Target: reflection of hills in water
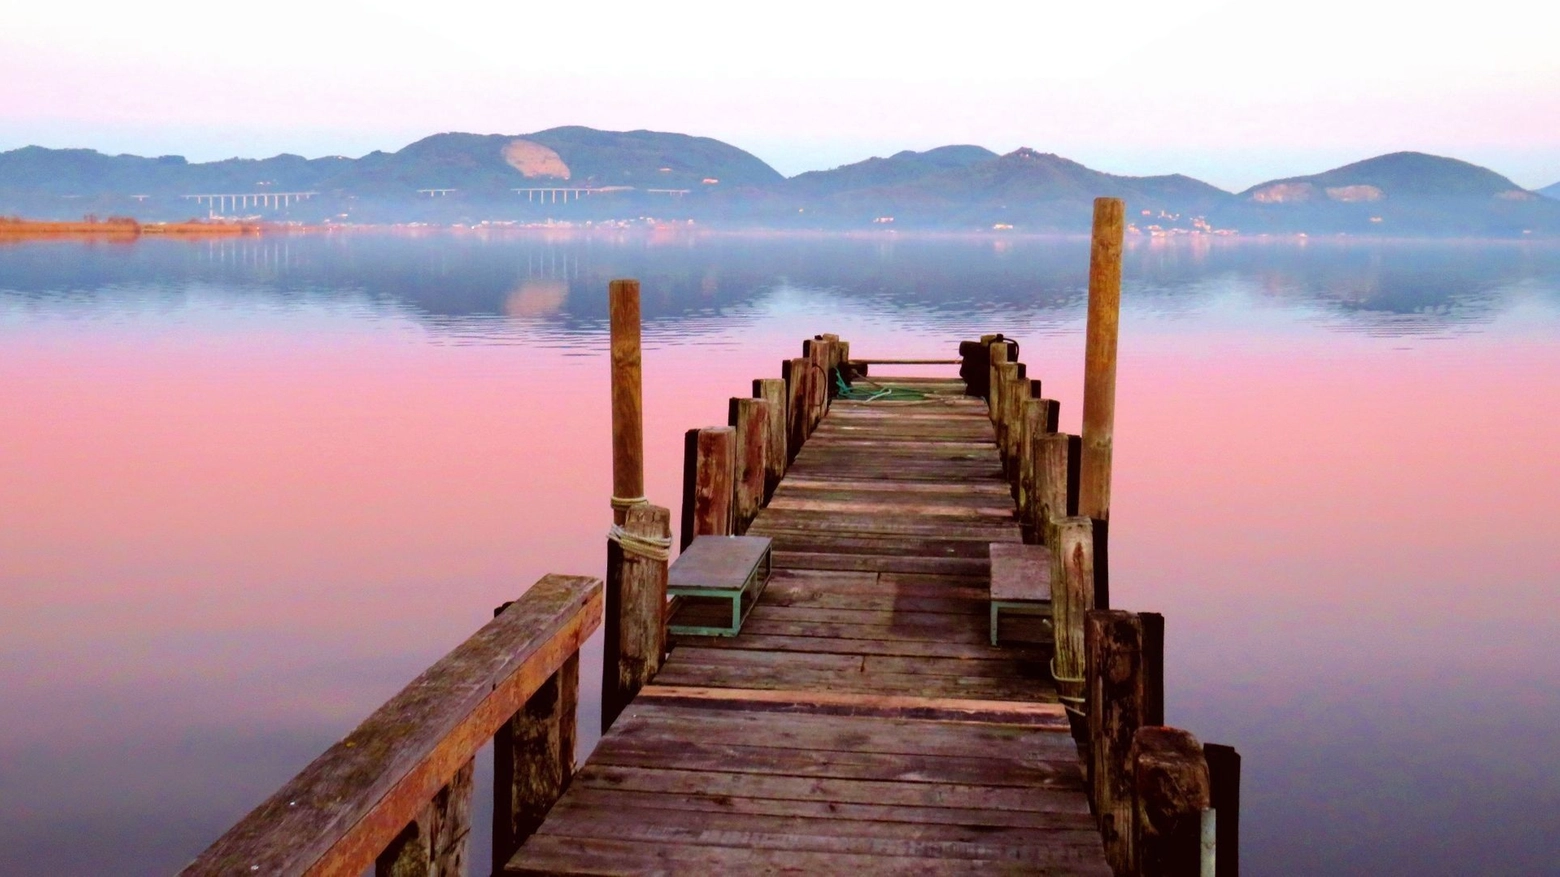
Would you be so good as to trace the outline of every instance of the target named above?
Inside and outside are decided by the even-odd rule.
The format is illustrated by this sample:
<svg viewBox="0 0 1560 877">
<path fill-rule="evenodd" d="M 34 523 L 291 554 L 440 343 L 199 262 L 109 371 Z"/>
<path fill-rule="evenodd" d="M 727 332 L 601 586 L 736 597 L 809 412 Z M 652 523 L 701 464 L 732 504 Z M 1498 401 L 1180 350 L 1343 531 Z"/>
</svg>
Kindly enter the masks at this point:
<svg viewBox="0 0 1560 877">
<path fill-rule="evenodd" d="M 52 242 L 0 248 L 0 294 L 33 308 L 86 305 L 110 296 L 177 301 L 195 284 L 290 299 L 350 296 L 414 316 L 435 331 L 461 336 L 520 320 L 550 336 L 603 330 L 606 319 L 605 284 L 614 277 L 633 276 L 642 280 L 647 333 L 695 335 L 702 326 L 756 310 L 778 289 L 800 289 L 844 301 L 849 306 L 943 324 L 994 313 L 1049 322 L 1081 314 L 1086 287 L 1087 241 L 1066 238 L 582 235 L 493 237 L 432 233 L 419 235 L 366 234 L 177 242 L 148 241 L 130 245 Z M 1484 322 L 1500 311 L 1510 290 L 1533 284 L 1555 297 L 1560 286 L 1560 247 L 1536 244 L 1192 241 L 1135 241 L 1125 257 L 1128 305 L 1195 314 L 1231 282 L 1254 297 L 1321 310 L 1335 327 L 1387 333 L 1437 332 Z"/>
</svg>

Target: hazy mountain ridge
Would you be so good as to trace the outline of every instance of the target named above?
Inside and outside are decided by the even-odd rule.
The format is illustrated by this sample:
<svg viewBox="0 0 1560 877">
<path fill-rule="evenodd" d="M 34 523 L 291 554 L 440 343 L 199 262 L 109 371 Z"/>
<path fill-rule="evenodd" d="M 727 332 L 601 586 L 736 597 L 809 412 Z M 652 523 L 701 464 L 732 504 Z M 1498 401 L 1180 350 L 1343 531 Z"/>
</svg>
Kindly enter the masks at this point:
<svg viewBox="0 0 1560 877">
<path fill-rule="evenodd" d="M 754 155 L 712 138 L 648 131 L 612 132 L 571 125 L 523 135 L 435 134 L 393 152 L 308 159 L 296 155 L 191 163 L 180 157 L 109 156 L 91 150 L 30 147 L 0 153 L 0 212 L 45 217 L 128 212 L 146 218 L 180 218 L 205 210 L 180 197 L 200 193 L 319 192 L 319 196 L 280 212 L 260 210 L 261 218 L 370 222 L 577 221 L 653 216 L 718 224 L 775 227 L 1015 228 L 1022 230 L 1083 230 L 1095 196 L 1121 197 L 1128 202 L 1129 220 L 1147 231 L 1232 229 L 1251 232 L 1330 232 L 1437 235 L 1560 235 L 1560 183 L 1547 188 L 1545 199 L 1489 169 L 1451 158 L 1408 152 L 1380 156 L 1319 173 L 1267 181 L 1237 194 L 1180 174 L 1138 177 L 1105 173 L 1058 155 L 1022 148 L 1002 156 L 975 145 L 952 145 L 920 152 L 908 151 L 786 178 Z M 572 200 L 518 195 L 512 189 L 589 189 Z"/>
<path fill-rule="evenodd" d="M 1560 200 L 1560 182 L 1558 182 L 1537 190 L 1537 193 L 1555 199 Z"/>
</svg>

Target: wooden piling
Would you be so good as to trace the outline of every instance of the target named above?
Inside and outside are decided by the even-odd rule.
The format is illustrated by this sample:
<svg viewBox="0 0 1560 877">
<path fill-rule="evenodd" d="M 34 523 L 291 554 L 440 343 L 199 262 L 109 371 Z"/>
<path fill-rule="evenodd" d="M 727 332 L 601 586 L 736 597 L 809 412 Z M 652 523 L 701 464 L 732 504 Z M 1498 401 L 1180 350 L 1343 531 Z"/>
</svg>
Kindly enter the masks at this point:
<svg viewBox="0 0 1560 877">
<path fill-rule="evenodd" d="M 1217 812 L 1216 831 L 1216 877 L 1239 877 L 1239 834 L 1241 757 L 1234 747 L 1220 744 L 1204 744 L 1203 751 L 1208 767 L 1210 783 L 1210 806 Z"/>
<path fill-rule="evenodd" d="M 1006 341 L 995 341 L 988 346 L 988 390 L 987 394 L 988 410 L 992 421 L 995 427 L 999 419 L 1000 403 L 1000 390 L 999 369 L 1001 365 L 1008 362 L 1008 347 Z"/>
<path fill-rule="evenodd" d="M 808 423 L 809 389 L 809 376 L 811 372 L 807 358 L 795 358 L 782 362 L 782 375 L 787 387 L 787 450 L 788 466 L 796 457 L 810 432 Z"/>
<path fill-rule="evenodd" d="M 1010 368 L 1003 368 L 1008 383 L 1003 392 L 1003 448 L 1004 469 L 1016 498 L 1018 489 L 1020 452 L 1023 439 L 1023 407 L 1028 398 L 1029 384 L 1026 374 L 1026 366 L 1022 363 L 1013 363 Z"/>
<path fill-rule="evenodd" d="M 407 825 L 375 860 L 375 877 L 464 877 L 467 872 L 469 838 L 471 826 L 474 760 L 467 762 L 427 805 L 417 819 Z"/>
<path fill-rule="evenodd" d="M 620 542 L 609 540 L 605 601 L 601 727 L 605 734 L 623 709 L 659 669 L 665 650 L 665 612 L 668 563 L 665 550 L 626 550 Z M 629 509 L 622 529 L 640 545 L 670 544 L 670 512 L 666 508 L 645 504 Z"/>
<path fill-rule="evenodd" d="M 803 359 L 806 363 L 806 433 L 810 435 L 822 418 L 827 399 L 828 387 L 826 378 L 828 366 L 827 357 L 827 342 L 816 338 L 803 340 Z"/>
<path fill-rule="evenodd" d="M 1052 669 L 1058 692 L 1064 703 L 1075 709 L 1083 706 L 1086 663 L 1085 620 L 1093 605 L 1092 523 L 1089 519 L 1078 516 L 1053 519 L 1052 524 L 1052 601 L 1055 648 Z"/>
<path fill-rule="evenodd" d="M 733 534 L 734 462 L 736 451 L 736 437 L 734 428 L 727 426 L 689 430 L 685 437 L 685 455 L 683 529 L 680 548 L 686 549 L 697 535 L 729 535 Z"/>
<path fill-rule="evenodd" d="M 1139 727 L 1163 724 L 1162 676 L 1150 680 L 1148 667 L 1157 663 L 1152 656 L 1144 656 L 1153 634 L 1145 635 L 1144 614 L 1095 609 L 1085 615 L 1086 705 L 1090 763 L 1090 785 L 1107 859 L 1117 874 L 1130 874 L 1133 861 L 1133 791 L 1131 761 L 1132 741 Z M 1162 667 L 1162 617 L 1149 620 L 1149 628 L 1158 622 L 1161 650 L 1157 665 Z"/>
<path fill-rule="evenodd" d="M 766 472 L 764 497 L 765 503 L 771 496 L 785 473 L 788 464 L 787 445 L 787 408 L 786 385 L 784 379 L 754 379 L 753 384 L 753 396 L 768 403 L 769 424 L 766 430 L 767 444 L 765 463 Z"/>
<path fill-rule="evenodd" d="M 1120 199 L 1098 197 L 1095 201 L 1091 249 L 1086 337 L 1086 354 L 1079 498 L 1079 514 L 1099 520 L 1095 539 L 1097 580 L 1102 593 L 1108 596 L 1108 535 L 1120 303 L 1125 205 Z"/>
<path fill-rule="evenodd" d="M 1037 540 L 1056 551 L 1057 547 L 1053 532 L 1054 522 L 1067 517 L 1073 512 L 1069 502 L 1069 462 L 1072 445 L 1071 437 L 1065 434 L 1047 433 L 1042 435 L 1032 444 L 1031 452 L 1034 457 L 1033 476 L 1035 495 L 1031 503 L 1030 520 L 1037 534 Z"/>
<path fill-rule="evenodd" d="M 1021 424 L 1021 440 L 1018 455 L 1019 474 L 1018 479 L 1017 512 L 1024 529 L 1025 540 L 1033 544 L 1043 542 L 1043 533 L 1037 525 L 1037 515 L 1034 507 L 1036 495 L 1036 464 L 1037 449 L 1045 432 L 1045 414 L 1044 401 L 1035 397 L 1024 400 Z"/>
<path fill-rule="evenodd" d="M 520 845 L 540 826 L 549 809 L 562 795 L 574 775 L 577 728 L 579 657 L 576 651 L 530 696 L 523 709 L 494 735 L 493 872 L 498 873 Z"/>
<path fill-rule="evenodd" d="M 1160 726 L 1148 726 L 1136 730 L 1132 747 L 1134 802 L 1134 863 L 1127 873 L 1147 877 L 1199 877 L 1202 863 L 1201 843 L 1203 812 L 1211 806 L 1209 770 L 1202 748 L 1195 737 L 1184 730 Z"/>
<path fill-rule="evenodd" d="M 770 417 L 768 404 L 762 399 L 734 397 L 729 401 L 728 424 L 735 429 L 735 448 L 733 482 L 733 532 L 738 535 L 744 534 L 763 504 L 765 492 L 767 433 Z"/>
<path fill-rule="evenodd" d="M 609 306 L 611 377 L 614 519 L 617 524 L 623 524 L 627 507 L 644 495 L 643 452 L 642 369 L 640 291 L 637 279 L 617 279 L 609 283 Z"/>
</svg>

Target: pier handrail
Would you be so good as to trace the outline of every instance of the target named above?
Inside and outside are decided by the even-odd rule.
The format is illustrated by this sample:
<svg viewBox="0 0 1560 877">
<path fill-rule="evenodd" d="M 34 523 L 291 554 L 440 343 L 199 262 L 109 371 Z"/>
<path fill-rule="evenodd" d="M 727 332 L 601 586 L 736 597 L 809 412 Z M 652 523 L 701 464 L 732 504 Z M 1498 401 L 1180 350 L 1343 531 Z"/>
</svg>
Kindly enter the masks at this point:
<svg viewBox="0 0 1560 877">
<path fill-rule="evenodd" d="M 549 574 L 500 611 L 492 621 L 429 668 L 215 842 L 181 873 L 188 875 L 278 874 L 361 875 L 366 868 L 412 857 L 428 863 L 464 857 L 470 817 L 471 773 L 474 753 L 490 739 L 511 740 L 510 752 L 496 752 L 495 763 L 508 767 L 516 781 L 500 776 L 496 794 L 519 831 L 496 831 L 495 845 L 515 847 L 530 812 L 551 806 L 572 773 L 579 648 L 602 620 L 603 590 L 601 579 Z M 495 857 L 507 856 L 513 849 L 495 848 Z"/>
</svg>

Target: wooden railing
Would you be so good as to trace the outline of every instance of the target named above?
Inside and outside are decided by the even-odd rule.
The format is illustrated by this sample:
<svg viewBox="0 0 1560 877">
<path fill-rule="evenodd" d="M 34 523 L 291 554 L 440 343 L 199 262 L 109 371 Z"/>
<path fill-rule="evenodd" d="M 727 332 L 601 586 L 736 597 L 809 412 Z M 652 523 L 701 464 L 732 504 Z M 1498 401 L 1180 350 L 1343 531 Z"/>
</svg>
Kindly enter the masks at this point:
<svg viewBox="0 0 1560 877">
<path fill-rule="evenodd" d="M 494 864 L 505 862 L 563 791 L 573 773 L 578 686 L 578 653 L 582 643 L 602 623 L 603 582 L 594 578 L 548 574 L 515 601 L 497 609 L 494 620 L 441 659 L 221 837 L 182 872 L 187 875 L 336 875 L 356 877 L 372 866 L 380 875 L 464 873 L 470 824 L 474 754 L 490 739 L 495 742 Z"/>
</svg>

